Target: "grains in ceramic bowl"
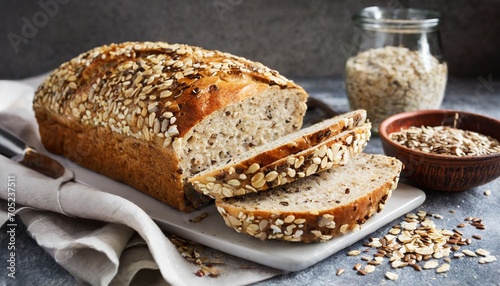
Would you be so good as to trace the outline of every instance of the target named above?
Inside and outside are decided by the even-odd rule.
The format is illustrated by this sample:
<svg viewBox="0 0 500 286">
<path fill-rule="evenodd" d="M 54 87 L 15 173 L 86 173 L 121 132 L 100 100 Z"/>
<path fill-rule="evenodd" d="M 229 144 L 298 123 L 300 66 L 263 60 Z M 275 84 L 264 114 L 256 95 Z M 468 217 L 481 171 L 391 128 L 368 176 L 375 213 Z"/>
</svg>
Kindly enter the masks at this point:
<svg viewBox="0 0 500 286">
<path fill-rule="evenodd" d="M 494 138 L 472 131 L 464 130 L 448 126 L 422 126 L 420 127 L 412 126 L 408 128 L 397 132 L 390 133 L 390 138 L 399 144 L 408 148 L 425 152 L 443 155 L 460 156 L 477 156 L 488 155 L 500 152 L 500 142 Z"/>
<path fill-rule="evenodd" d="M 419 111 L 399 113 L 383 121 L 378 129 L 383 148 L 386 155 L 396 157 L 406 166 L 401 174 L 401 178 L 410 180 L 420 187 L 435 190 L 448 191 L 452 192 L 469 190 L 494 180 L 500 176 L 500 120 L 482 115 L 462 111 L 450 110 L 423 110 Z"/>
</svg>

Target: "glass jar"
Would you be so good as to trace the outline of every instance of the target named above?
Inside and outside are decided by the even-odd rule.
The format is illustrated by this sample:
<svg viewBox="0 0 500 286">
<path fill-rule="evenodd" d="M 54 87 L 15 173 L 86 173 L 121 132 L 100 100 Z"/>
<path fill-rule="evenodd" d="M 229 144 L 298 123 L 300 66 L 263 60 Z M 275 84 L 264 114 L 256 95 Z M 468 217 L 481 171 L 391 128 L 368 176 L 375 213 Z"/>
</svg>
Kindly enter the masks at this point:
<svg viewBox="0 0 500 286">
<path fill-rule="evenodd" d="M 387 117 L 400 112 L 439 108 L 443 100 L 447 78 L 447 66 L 442 52 L 439 29 L 440 14 L 436 12 L 426 10 L 410 9 L 388 9 L 377 7 L 368 7 L 355 14 L 353 18 L 355 29 L 351 45 L 350 55 L 346 64 L 345 85 L 349 103 L 351 109 L 365 109 L 373 126 L 373 131 L 377 133 L 379 124 Z"/>
</svg>

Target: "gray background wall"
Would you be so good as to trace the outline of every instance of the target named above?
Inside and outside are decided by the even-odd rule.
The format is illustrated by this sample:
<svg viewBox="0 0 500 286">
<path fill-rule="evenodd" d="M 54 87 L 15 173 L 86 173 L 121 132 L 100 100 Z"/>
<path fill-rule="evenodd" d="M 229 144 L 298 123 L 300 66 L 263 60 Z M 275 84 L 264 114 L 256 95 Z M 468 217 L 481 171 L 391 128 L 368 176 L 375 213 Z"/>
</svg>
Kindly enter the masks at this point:
<svg viewBox="0 0 500 286">
<path fill-rule="evenodd" d="M 99 45 L 130 40 L 156 40 L 189 44 L 226 51 L 258 61 L 278 70 L 286 76 L 312 77 L 340 75 L 343 71 L 345 56 L 345 46 L 349 43 L 352 30 L 351 15 L 361 8 L 374 5 L 396 7 L 401 5 L 398 0 L 383 1 L 267 0 L 194 0 L 180 1 L 142 0 L 108 1 L 46 0 L 24 1 L 0 0 L 0 78 L 24 78 L 47 71 L 82 52 Z M 500 75 L 500 0 L 425 0 L 409 2 L 411 7 L 424 8 L 440 11 L 443 15 L 442 32 L 443 44 L 451 75 L 473 77 L 481 75 Z"/>
</svg>

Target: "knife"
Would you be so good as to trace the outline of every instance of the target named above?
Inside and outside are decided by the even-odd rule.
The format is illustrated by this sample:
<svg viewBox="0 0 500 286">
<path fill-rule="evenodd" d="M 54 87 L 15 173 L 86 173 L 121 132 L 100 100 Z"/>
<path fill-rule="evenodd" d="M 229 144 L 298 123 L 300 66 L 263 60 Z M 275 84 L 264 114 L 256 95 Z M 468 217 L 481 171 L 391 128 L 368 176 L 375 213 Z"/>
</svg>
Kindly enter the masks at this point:
<svg viewBox="0 0 500 286">
<path fill-rule="evenodd" d="M 57 161 L 45 155 L 38 152 L 27 144 L 20 138 L 3 127 L 0 127 L 0 154 L 33 170 L 55 179 L 60 177 L 65 173 L 65 168 Z"/>
</svg>

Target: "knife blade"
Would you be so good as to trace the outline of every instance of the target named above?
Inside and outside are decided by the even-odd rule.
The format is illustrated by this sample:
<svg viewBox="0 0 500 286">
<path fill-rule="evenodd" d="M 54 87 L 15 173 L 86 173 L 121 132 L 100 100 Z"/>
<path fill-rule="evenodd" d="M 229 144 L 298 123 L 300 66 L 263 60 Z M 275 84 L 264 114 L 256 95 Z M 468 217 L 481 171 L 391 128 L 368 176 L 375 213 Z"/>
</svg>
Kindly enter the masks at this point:
<svg viewBox="0 0 500 286">
<path fill-rule="evenodd" d="M 55 179 L 59 178 L 64 174 L 65 170 L 64 166 L 57 161 L 48 156 L 38 152 L 27 144 L 20 138 L 11 132 L 0 126 L 0 154 L 29 168 L 40 173 Z"/>
</svg>

